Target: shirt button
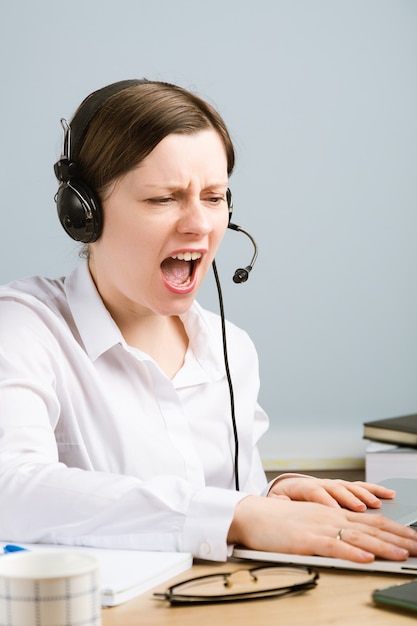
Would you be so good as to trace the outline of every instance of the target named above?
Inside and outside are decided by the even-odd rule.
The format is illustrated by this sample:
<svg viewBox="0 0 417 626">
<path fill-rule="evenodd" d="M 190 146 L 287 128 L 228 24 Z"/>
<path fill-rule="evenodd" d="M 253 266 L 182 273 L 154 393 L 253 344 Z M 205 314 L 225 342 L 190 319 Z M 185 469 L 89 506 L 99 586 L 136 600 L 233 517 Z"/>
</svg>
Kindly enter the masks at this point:
<svg viewBox="0 0 417 626">
<path fill-rule="evenodd" d="M 203 542 L 200 546 L 200 551 L 201 555 L 209 555 L 211 552 L 211 547 L 209 543 L 207 542 Z"/>
</svg>

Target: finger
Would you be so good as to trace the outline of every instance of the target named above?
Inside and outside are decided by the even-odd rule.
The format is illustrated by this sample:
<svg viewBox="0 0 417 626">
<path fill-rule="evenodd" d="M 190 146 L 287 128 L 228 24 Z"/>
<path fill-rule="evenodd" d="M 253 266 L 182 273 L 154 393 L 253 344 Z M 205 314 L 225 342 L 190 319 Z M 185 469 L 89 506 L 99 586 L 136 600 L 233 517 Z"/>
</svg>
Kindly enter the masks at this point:
<svg viewBox="0 0 417 626">
<path fill-rule="evenodd" d="M 416 554 L 417 548 L 417 533 L 411 529 L 395 523 L 379 515 L 374 516 L 352 513 L 344 521 L 346 526 L 336 530 L 333 524 L 321 529 L 319 535 L 315 537 L 316 547 L 316 554 L 351 560 L 357 562 L 371 562 L 376 557 L 397 561 L 403 561 L 411 554 Z M 375 518 L 379 523 L 379 527 L 375 525 Z M 359 522 L 362 518 L 364 523 Z"/>
<path fill-rule="evenodd" d="M 382 530 L 379 530 L 376 534 L 370 533 L 368 529 L 366 533 L 378 538 L 383 541 L 393 545 L 397 545 L 397 546 L 407 550 L 408 554 L 415 556 L 417 552 L 417 541 L 415 538 L 400 536 L 397 534 Z"/>
<path fill-rule="evenodd" d="M 409 552 L 406 546 L 410 541 L 405 539 L 400 540 L 394 535 L 376 530 L 375 534 L 368 528 L 361 529 L 360 528 L 349 528 L 344 529 L 340 542 L 336 539 L 337 543 L 352 546 L 360 551 L 372 554 L 376 557 L 397 561 L 402 561 L 408 558 Z M 343 552 L 346 550 L 340 545 L 336 547 Z M 347 554 L 350 551 L 348 547 Z"/>
<path fill-rule="evenodd" d="M 326 480 L 316 484 L 313 488 L 309 484 L 309 489 L 305 494 L 304 498 L 305 500 L 333 507 L 343 507 L 358 512 L 362 512 L 366 511 L 367 507 L 373 504 L 373 508 L 380 506 L 380 502 L 376 497 L 357 487 L 356 490 L 357 494 L 350 489 L 350 483 L 341 482 L 334 480 Z M 363 501 L 360 496 L 366 498 L 367 502 Z"/>
<path fill-rule="evenodd" d="M 348 495 L 345 495 L 344 506 L 356 511 L 363 511 L 367 508 L 379 508 L 381 505 L 381 501 L 377 495 L 368 489 L 366 483 L 361 483 L 343 483 L 343 486 L 346 490 Z"/>
<path fill-rule="evenodd" d="M 311 489 L 311 485 L 307 492 L 303 494 L 303 498 L 299 497 L 298 499 L 316 503 L 331 507 L 340 508 L 340 504 L 338 499 L 331 490 L 324 487 L 316 483 Z"/>
<path fill-rule="evenodd" d="M 273 491 L 268 494 L 268 497 L 285 500 L 290 500 L 292 499 L 288 496 L 283 494 L 278 494 L 273 492 Z"/>
<path fill-rule="evenodd" d="M 404 525 L 389 519 L 381 514 L 372 515 L 366 514 L 364 515 L 360 515 L 361 519 L 358 521 L 362 524 L 366 524 L 368 528 L 367 532 L 375 534 L 375 530 L 380 533 L 384 533 L 390 535 L 390 540 L 404 546 L 409 550 L 410 554 L 417 554 L 417 532 L 412 527 Z M 374 528 L 373 532 L 370 528 Z"/>
<path fill-rule="evenodd" d="M 306 554 L 314 554 L 319 556 L 337 558 L 362 563 L 368 563 L 375 560 L 375 556 L 372 551 L 365 550 L 350 543 L 337 539 L 337 532 L 333 527 L 329 530 L 330 536 L 320 534 L 318 535 L 312 534 L 312 536 L 305 535 L 306 543 Z M 307 546 L 310 545 L 315 547 L 313 549 Z M 303 554 L 303 549 L 299 551 Z M 346 530 L 342 529 L 345 534 Z"/>
<path fill-rule="evenodd" d="M 333 500 L 343 507 L 358 512 L 362 512 L 366 511 L 367 507 L 378 508 L 380 505 L 380 500 L 357 484 L 354 488 L 350 482 L 334 480 L 326 482 L 322 487 Z M 326 502 L 323 496 L 318 502 L 325 504 L 330 504 Z"/>
<path fill-rule="evenodd" d="M 348 522 L 346 526 L 346 530 L 358 531 L 366 535 L 368 539 L 371 538 L 371 543 L 373 538 L 383 542 L 383 543 L 393 545 L 405 550 L 412 555 L 417 555 L 417 532 L 412 528 L 391 520 L 380 514 L 375 515 L 350 513 L 348 516 Z M 347 540 L 344 531 L 342 539 Z M 379 551 L 374 553 L 380 555 Z"/>
<path fill-rule="evenodd" d="M 267 497 L 279 497 L 286 499 L 297 501 L 316 502 L 314 503 L 323 504 L 327 506 L 339 508 L 338 502 L 322 484 L 327 481 L 319 481 L 315 482 L 309 479 L 307 483 L 303 485 L 304 481 L 288 480 L 284 483 L 284 481 L 273 486 L 269 492 Z M 336 481 L 328 481 L 332 483 Z"/>
<path fill-rule="evenodd" d="M 375 495 L 376 497 L 384 499 L 393 499 L 396 494 L 395 490 L 386 487 L 382 485 L 377 485 L 377 484 L 360 481 L 352 482 L 352 485 L 357 485 L 365 489 L 369 492 Z"/>
<path fill-rule="evenodd" d="M 367 510 L 366 508 L 378 508 L 382 505 L 380 498 L 384 498 L 391 499 L 395 496 L 395 492 L 370 483 L 360 482 L 350 482 L 337 480 L 332 490 L 333 494 L 344 507 L 358 512 Z"/>
</svg>

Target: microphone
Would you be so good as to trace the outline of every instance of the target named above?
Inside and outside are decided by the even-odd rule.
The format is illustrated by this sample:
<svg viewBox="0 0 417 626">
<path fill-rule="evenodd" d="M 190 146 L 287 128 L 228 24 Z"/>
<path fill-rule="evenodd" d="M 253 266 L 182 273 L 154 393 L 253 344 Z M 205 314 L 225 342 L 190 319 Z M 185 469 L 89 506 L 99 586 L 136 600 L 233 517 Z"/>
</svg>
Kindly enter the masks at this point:
<svg viewBox="0 0 417 626">
<path fill-rule="evenodd" d="M 244 268 L 240 268 L 236 269 L 233 277 L 233 281 L 238 284 L 248 281 L 249 274 L 252 270 L 257 258 L 258 254 L 258 248 L 256 243 L 254 239 L 248 232 L 243 229 L 238 225 L 230 222 L 228 226 L 231 229 L 236 231 L 241 232 L 247 236 L 251 240 L 254 250 L 252 258 L 248 266 Z"/>
</svg>

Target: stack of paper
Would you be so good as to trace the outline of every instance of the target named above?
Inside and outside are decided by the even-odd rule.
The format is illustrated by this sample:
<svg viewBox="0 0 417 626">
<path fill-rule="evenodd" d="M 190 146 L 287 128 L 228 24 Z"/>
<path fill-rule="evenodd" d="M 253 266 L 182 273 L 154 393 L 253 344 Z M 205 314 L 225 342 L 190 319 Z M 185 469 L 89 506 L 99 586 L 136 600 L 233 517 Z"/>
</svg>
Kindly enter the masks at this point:
<svg viewBox="0 0 417 626">
<path fill-rule="evenodd" d="M 394 445 L 375 442 L 370 442 L 367 447 L 365 459 L 366 481 L 376 483 L 391 478 L 417 478 L 417 449 Z"/>
<path fill-rule="evenodd" d="M 148 552 L 128 550 L 115 550 L 73 546 L 66 546 L 38 544 L 18 544 L 29 550 L 52 549 L 57 550 L 73 550 L 90 554 L 97 558 L 100 568 L 102 591 L 102 606 L 115 606 L 135 597 L 181 573 L 192 567 L 193 560 L 191 553 L 168 552 Z M 6 542 L 0 543 L 2 551 Z"/>
</svg>

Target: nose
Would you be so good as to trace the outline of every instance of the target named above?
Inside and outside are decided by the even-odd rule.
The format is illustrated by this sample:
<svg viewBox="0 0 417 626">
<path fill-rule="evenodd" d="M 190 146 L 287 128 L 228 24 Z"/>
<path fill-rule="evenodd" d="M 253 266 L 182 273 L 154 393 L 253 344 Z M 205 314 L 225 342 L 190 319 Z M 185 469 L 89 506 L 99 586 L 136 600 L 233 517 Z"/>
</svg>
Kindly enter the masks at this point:
<svg viewBox="0 0 417 626">
<path fill-rule="evenodd" d="M 178 220 L 177 229 L 181 234 L 202 235 L 208 234 L 213 228 L 213 221 L 210 215 L 210 207 L 207 206 L 197 197 L 185 199 L 180 210 L 180 216 Z"/>
</svg>

